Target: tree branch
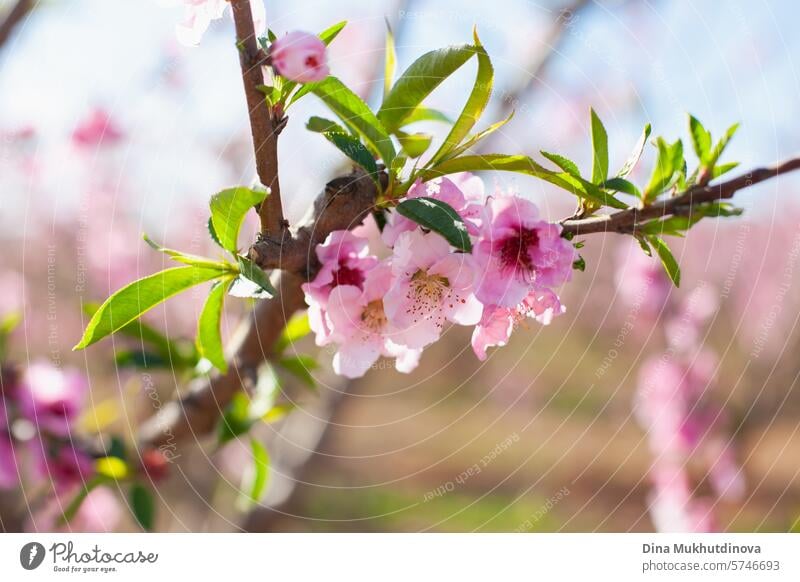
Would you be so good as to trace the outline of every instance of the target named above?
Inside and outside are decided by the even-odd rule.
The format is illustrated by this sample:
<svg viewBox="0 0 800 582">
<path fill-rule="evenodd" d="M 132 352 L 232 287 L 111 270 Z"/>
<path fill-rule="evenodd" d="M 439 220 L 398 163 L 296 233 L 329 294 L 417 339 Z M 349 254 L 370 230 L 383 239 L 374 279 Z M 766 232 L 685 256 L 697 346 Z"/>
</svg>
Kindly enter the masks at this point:
<svg viewBox="0 0 800 582">
<path fill-rule="evenodd" d="M 262 53 L 259 49 L 249 0 L 230 0 L 233 14 L 243 82 L 248 109 L 257 173 L 262 184 L 270 189 L 270 194 L 259 208 L 262 237 L 275 241 L 281 241 L 288 225 L 285 220 L 283 213 L 279 182 L 277 141 L 279 132 L 284 123 L 282 114 L 278 114 L 267 104 L 265 96 L 258 88 L 264 85 Z"/>
<path fill-rule="evenodd" d="M 26 15 L 30 12 L 33 7 L 33 0 L 17 0 L 14 6 L 10 9 L 2 22 L 0 22 L 0 48 L 8 41 L 17 25 L 22 22 Z"/>
<path fill-rule="evenodd" d="M 772 166 L 753 169 L 748 173 L 733 179 L 715 185 L 697 186 L 676 196 L 658 201 L 644 208 L 623 210 L 607 215 L 595 216 L 584 219 L 574 220 L 568 219 L 561 222 L 564 234 L 581 235 L 600 232 L 613 232 L 623 234 L 634 234 L 646 221 L 672 216 L 690 214 L 694 205 L 731 198 L 737 191 L 786 173 L 800 169 L 800 157 L 795 157 Z"/>
</svg>

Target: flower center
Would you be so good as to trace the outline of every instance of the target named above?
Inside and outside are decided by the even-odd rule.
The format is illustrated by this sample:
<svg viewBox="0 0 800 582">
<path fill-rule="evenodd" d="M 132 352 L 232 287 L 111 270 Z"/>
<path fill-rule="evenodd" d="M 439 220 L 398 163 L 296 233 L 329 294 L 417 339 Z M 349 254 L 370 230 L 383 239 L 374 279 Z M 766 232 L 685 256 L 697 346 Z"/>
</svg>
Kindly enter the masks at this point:
<svg viewBox="0 0 800 582">
<path fill-rule="evenodd" d="M 361 320 L 366 328 L 370 331 L 377 333 L 383 329 L 387 322 L 387 318 L 384 311 L 383 301 L 379 299 L 367 304 L 361 315 Z"/>
<path fill-rule="evenodd" d="M 310 68 L 315 69 L 319 66 L 319 62 L 316 56 L 310 55 L 305 59 L 305 63 L 306 67 Z"/>
<path fill-rule="evenodd" d="M 442 303 L 451 293 L 449 279 L 440 275 L 430 274 L 426 271 L 420 269 L 411 277 L 409 299 L 413 300 L 408 312 L 418 317 L 426 317 L 432 312 L 438 310 Z"/>
<path fill-rule="evenodd" d="M 507 238 L 500 243 L 499 253 L 502 264 L 515 270 L 520 270 L 526 272 L 532 272 L 534 267 L 528 251 L 530 247 L 538 245 L 539 240 L 537 232 L 532 229 L 521 228 L 516 234 L 518 235 Z"/>
<path fill-rule="evenodd" d="M 333 287 L 341 285 L 352 285 L 362 289 L 365 278 L 363 272 L 359 269 L 351 268 L 343 264 L 340 264 L 339 268 L 333 272 Z"/>
</svg>

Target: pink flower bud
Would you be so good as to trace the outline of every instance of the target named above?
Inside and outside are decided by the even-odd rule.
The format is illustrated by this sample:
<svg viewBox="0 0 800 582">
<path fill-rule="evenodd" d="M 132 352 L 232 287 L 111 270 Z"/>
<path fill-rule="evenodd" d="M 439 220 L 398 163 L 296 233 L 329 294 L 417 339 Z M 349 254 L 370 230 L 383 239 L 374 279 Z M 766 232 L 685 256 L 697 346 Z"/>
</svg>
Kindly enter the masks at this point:
<svg viewBox="0 0 800 582">
<path fill-rule="evenodd" d="M 271 46 L 270 53 L 273 68 L 280 75 L 290 80 L 305 83 L 323 80 L 330 73 L 326 61 L 326 46 L 317 36 L 301 31 L 294 31 L 275 41 Z"/>
</svg>

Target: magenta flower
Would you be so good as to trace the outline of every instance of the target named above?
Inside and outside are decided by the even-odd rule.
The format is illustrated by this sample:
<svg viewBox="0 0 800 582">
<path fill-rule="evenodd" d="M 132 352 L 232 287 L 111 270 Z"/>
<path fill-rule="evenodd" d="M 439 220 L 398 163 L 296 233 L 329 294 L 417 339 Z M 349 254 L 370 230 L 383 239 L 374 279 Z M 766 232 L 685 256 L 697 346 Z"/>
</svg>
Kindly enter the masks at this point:
<svg viewBox="0 0 800 582">
<path fill-rule="evenodd" d="M 108 112 L 101 108 L 96 108 L 90 112 L 88 116 L 79 122 L 72 134 L 72 141 L 76 146 L 89 147 L 93 148 L 102 145 L 110 145 L 119 142 L 124 136 L 123 132 L 112 120 Z"/>
<path fill-rule="evenodd" d="M 270 48 L 270 54 L 272 66 L 278 74 L 290 80 L 303 83 L 321 81 L 329 75 L 329 69 L 327 65 L 326 46 L 319 37 L 312 34 L 300 31 L 294 31 L 275 41 Z"/>
<path fill-rule="evenodd" d="M 339 345 L 333 359 L 333 368 L 336 373 L 351 378 L 361 377 L 370 369 L 380 356 L 395 357 L 397 371 L 409 372 L 416 367 L 421 351 L 399 345 L 392 340 L 395 331 L 389 322 L 384 309 L 384 299 L 392 283 L 391 267 L 385 262 L 368 272 L 362 289 L 352 285 L 340 285 L 332 290 L 328 302 L 328 313 L 331 329 L 331 339 Z"/>
<path fill-rule="evenodd" d="M 377 258 L 369 255 L 368 240 L 357 236 L 348 231 L 333 231 L 322 244 L 317 245 L 316 252 L 321 266 L 314 280 L 302 286 L 309 309 L 309 320 L 311 328 L 315 332 L 318 346 L 329 343 L 330 328 L 327 318 L 327 303 L 331 291 L 339 285 L 347 285 L 355 287 L 361 292 L 366 278 L 366 273 L 378 264 Z"/>
<path fill-rule="evenodd" d="M 19 482 L 19 471 L 17 465 L 15 451 L 10 433 L 5 427 L 0 430 L 0 489 L 8 489 L 16 487 Z"/>
<path fill-rule="evenodd" d="M 507 344 L 516 325 L 527 318 L 532 318 L 544 325 L 549 325 L 554 317 L 565 312 L 565 308 L 556 294 L 548 289 L 532 291 L 520 304 L 513 308 L 494 306 L 484 306 L 482 318 L 473 331 L 472 340 L 473 351 L 482 362 L 487 356 L 486 350 L 490 347 L 501 347 Z"/>
<path fill-rule="evenodd" d="M 179 42 L 187 46 L 195 46 L 199 43 L 211 22 L 221 18 L 226 8 L 229 4 L 229 0 L 184 0 L 184 19 L 182 23 L 176 26 L 176 35 Z M 250 4 L 254 22 L 255 33 L 259 34 L 266 27 L 266 17 L 264 5 L 262 0 L 251 0 Z"/>
<path fill-rule="evenodd" d="M 571 279 L 572 266 L 577 254 L 571 244 L 560 236 L 561 226 L 540 219 L 535 205 L 531 202 L 515 196 L 502 196 L 489 201 L 486 208 L 486 217 L 481 229 L 481 235 L 473 250 L 473 254 L 480 268 L 480 274 L 476 294 L 483 304 L 515 308 L 534 288 L 553 288 Z"/>
<path fill-rule="evenodd" d="M 434 232 L 425 234 L 420 230 L 402 233 L 396 242 L 392 259 L 392 273 L 394 280 L 385 298 L 385 311 L 390 323 L 398 329 L 397 343 L 413 348 L 422 348 L 437 340 L 446 321 L 464 325 L 474 325 L 481 319 L 482 307 L 473 293 L 475 267 L 471 255 L 453 252 L 446 240 Z"/>
<path fill-rule="evenodd" d="M 51 481 L 58 492 L 79 484 L 84 485 L 93 473 L 93 460 L 87 453 L 67 442 L 60 443 L 41 439 L 36 439 L 31 442 L 31 449 L 35 462 L 35 469 L 38 477 Z"/>
<path fill-rule="evenodd" d="M 478 231 L 477 223 L 481 213 L 482 206 L 476 199 L 468 200 L 463 191 L 450 179 L 443 177 L 426 182 L 418 181 L 409 189 L 407 199 L 427 197 L 439 200 L 448 204 L 464 219 L 468 232 L 472 235 L 477 235 Z M 390 212 L 382 234 L 382 240 L 390 247 L 394 245 L 400 234 L 414 230 L 418 228 L 418 224 L 396 212 Z M 471 196 L 477 196 L 478 190 L 482 196 L 482 183 L 479 178 L 473 177 L 471 181 L 463 180 L 468 185 Z M 473 182 L 478 179 L 478 183 Z"/>
<path fill-rule="evenodd" d="M 80 413 L 88 387 L 87 378 L 75 370 L 63 370 L 46 361 L 40 361 L 29 366 L 23 375 L 19 397 L 21 412 L 41 430 L 59 436 L 69 436 L 72 423 Z"/>
</svg>

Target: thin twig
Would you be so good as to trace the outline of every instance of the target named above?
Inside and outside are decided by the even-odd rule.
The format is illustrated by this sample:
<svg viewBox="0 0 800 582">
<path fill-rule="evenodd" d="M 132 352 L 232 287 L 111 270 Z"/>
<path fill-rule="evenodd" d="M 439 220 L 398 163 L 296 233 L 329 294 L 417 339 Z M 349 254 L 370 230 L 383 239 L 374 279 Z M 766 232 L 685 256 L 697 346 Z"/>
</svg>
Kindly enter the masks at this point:
<svg viewBox="0 0 800 582">
<path fill-rule="evenodd" d="M 262 237 L 269 240 L 280 242 L 288 227 L 283 214 L 279 182 L 277 141 L 282 119 L 268 106 L 264 95 L 258 88 L 264 85 L 263 64 L 263 53 L 259 49 L 249 0 L 231 0 L 244 89 L 247 103 L 257 171 L 260 180 L 264 186 L 270 188 L 270 194 L 259 208 Z"/>
<path fill-rule="evenodd" d="M 601 232 L 613 232 L 623 234 L 634 234 L 646 221 L 670 216 L 690 214 L 694 205 L 731 198 L 737 191 L 786 173 L 800 169 L 800 157 L 795 157 L 772 166 L 753 169 L 748 173 L 728 181 L 713 185 L 695 187 L 677 196 L 664 199 L 640 209 L 632 208 L 605 215 L 576 220 L 562 220 L 563 232 L 567 234 L 580 235 Z"/>
<path fill-rule="evenodd" d="M 22 22 L 25 17 L 31 10 L 34 4 L 33 0 L 17 0 L 16 4 L 10 9 L 6 16 L 0 24 L 0 48 L 8 41 L 17 25 Z"/>
</svg>

